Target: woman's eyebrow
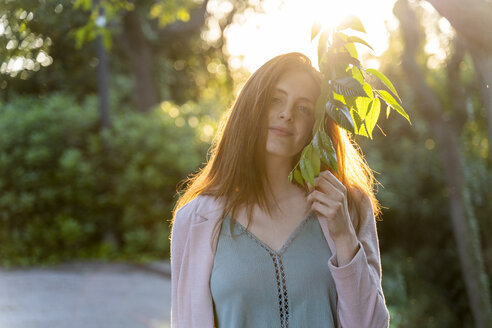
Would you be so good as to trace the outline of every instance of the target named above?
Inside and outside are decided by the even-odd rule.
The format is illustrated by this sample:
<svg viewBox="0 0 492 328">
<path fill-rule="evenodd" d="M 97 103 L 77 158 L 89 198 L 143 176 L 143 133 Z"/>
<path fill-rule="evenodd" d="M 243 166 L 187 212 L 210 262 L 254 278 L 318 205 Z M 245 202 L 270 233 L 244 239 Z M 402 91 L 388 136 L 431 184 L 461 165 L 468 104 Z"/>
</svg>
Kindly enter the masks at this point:
<svg viewBox="0 0 492 328">
<path fill-rule="evenodd" d="M 314 102 L 308 98 L 306 97 L 300 97 L 297 99 L 302 100 L 308 102 L 312 105 L 314 106 Z"/>
<path fill-rule="evenodd" d="M 296 99 L 301 100 L 308 102 L 314 106 L 314 102 L 310 99 L 306 97 L 303 97 L 303 96 Z M 284 90 L 279 88 L 277 88 L 273 91 L 280 93 L 284 95 L 285 95 L 289 94 Z"/>
<path fill-rule="evenodd" d="M 288 93 L 282 89 L 278 88 L 277 88 L 273 91 L 281 93 L 285 95 Z"/>
</svg>

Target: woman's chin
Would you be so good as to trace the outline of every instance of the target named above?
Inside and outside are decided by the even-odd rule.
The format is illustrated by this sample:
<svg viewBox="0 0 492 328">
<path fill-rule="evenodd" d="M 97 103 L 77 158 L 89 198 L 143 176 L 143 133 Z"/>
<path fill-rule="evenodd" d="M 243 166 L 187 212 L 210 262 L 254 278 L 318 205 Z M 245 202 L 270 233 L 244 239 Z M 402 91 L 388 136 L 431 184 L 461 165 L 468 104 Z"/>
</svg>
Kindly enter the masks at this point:
<svg viewBox="0 0 492 328">
<path fill-rule="evenodd" d="M 287 161 L 291 161 L 296 155 L 295 152 L 284 150 L 275 149 L 271 149 L 266 151 L 266 156 L 278 158 L 283 158 Z"/>
</svg>

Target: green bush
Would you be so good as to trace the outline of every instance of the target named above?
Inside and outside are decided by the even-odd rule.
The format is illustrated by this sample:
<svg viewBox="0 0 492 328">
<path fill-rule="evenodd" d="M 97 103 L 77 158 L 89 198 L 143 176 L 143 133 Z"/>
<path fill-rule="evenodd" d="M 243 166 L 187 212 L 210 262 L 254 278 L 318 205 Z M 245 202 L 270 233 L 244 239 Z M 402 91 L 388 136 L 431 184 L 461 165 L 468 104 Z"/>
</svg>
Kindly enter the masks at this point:
<svg viewBox="0 0 492 328">
<path fill-rule="evenodd" d="M 53 263 L 69 259 L 92 257 L 145 259 L 146 258 L 167 257 L 169 250 L 169 221 L 177 183 L 196 167 L 203 155 L 204 145 L 197 140 L 194 130 L 187 123 L 177 128 L 175 119 L 159 108 L 148 114 L 125 112 L 112 116 L 112 127 L 100 134 L 96 99 L 90 96 L 84 104 L 78 104 L 69 96 L 58 94 L 43 99 L 18 97 L 7 104 L 0 104 L 0 251 L 1 265 L 28 265 L 38 263 Z"/>
</svg>

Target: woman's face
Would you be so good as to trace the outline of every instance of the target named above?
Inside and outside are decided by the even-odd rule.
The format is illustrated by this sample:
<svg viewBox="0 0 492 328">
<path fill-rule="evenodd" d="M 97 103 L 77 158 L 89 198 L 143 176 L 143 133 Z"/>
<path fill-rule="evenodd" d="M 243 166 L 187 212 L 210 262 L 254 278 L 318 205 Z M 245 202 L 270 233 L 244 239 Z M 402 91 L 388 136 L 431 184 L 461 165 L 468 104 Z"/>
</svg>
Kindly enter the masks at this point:
<svg viewBox="0 0 492 328">
<path fill-rule="evenodd" d="M 316 101 L 319 94 L 319 87 L 314 80 L 308 73 L 301 70 L 291 70 L 282 74 L 274 87 L 273 94 L 268 110 L 268 127 L 266 147 L 267 155 L 271 155 L 283 157 L 290 161 L 307 145 L 312 136 L 312 130 L 315 119 L 314 110 Z"/>
</svg>

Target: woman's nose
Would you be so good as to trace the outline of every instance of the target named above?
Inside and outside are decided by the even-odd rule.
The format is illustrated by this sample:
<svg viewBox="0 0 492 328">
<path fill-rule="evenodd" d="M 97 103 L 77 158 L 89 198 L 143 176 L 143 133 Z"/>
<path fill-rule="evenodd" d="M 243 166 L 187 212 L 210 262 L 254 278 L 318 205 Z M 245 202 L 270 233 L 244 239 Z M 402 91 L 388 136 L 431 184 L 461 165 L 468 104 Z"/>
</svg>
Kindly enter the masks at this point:
<svg viewBox="0 0 492 328">
<path fill-rule="evenodd" d="M 292 105 L 288 103 L 287 102 L 280 112 L 280 118 L 287 120 L 293 119 L 292 118 L 293 115 L 292 110 Z"/>
</svg>

